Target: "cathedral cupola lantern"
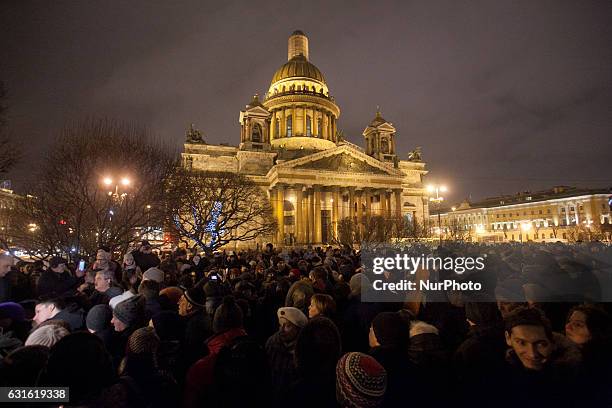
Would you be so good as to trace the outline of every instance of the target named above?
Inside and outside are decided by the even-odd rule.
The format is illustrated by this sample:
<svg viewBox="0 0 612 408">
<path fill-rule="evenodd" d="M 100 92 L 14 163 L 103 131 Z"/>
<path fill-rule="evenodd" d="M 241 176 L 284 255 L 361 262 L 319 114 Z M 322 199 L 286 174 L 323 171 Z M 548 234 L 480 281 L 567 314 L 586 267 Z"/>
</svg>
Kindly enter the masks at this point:
<svg viewBox="0 0 612 408">
<path fill-rule="evenodd" d="M 391 123 L 385 120 L 382 116 L 380 109 L 377 109 L 376 116 L 366 128 L 363 133 L 365 139 L 366 149 L 366 154 L 384 162 L 395 163 L 396 160 L 395 134 L 396 130 Z"/>
<path fill-rule="evenodd" d="M 252 100 L 240 114 L 239 120 L 241 127 L 241 139 L 240 150 L 270 150 L 270 113 L 261 103 L 257 94 L 255 94 Z"/>
</svg>

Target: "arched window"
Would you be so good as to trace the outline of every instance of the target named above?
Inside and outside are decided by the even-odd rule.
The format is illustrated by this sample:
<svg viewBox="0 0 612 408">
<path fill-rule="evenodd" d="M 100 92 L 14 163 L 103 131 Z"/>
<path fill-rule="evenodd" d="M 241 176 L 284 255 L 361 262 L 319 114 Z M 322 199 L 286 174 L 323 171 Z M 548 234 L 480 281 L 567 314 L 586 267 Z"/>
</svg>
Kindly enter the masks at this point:
<svg viewBox="0 0 612 408">
<path fill-rule="evenodd" d="M 275 120 L 275 124 L 274 137 L 276 138 L 280 137 L 280 120 L 278 119 Z"/>
<path fill-rule="evenodd" d="M 262 141 L 262 130 L 260 125 L 259 124 L 255 124 L 253 127 L 251 140 L 253 141 L 251 142 L 256 142 L 261 143 Z"/>
<path fill-rule="evenodd" d="M 387 139 L 382 139 L 381 142 L 381 152 L 384 153 L 389 153 L 389 144 Z"/>
<path fill-rule="evenodd" d="M 312 124 L 311 117 L 307 115 L 306 118 L 306 136 L 312 136 Z"/>
<path fill-rule="evenodd" d="M 287 137 L 291 137 L 292 135 L 292 115 L 291 115 L 287 117 L 286 122 L 286 135 Z"/>
<path fill-rule="evenodd" d="M 318 118 L 317 123 L 317 131 L 318 137 L 322 137 L 322 118 Z"/>
</svg>

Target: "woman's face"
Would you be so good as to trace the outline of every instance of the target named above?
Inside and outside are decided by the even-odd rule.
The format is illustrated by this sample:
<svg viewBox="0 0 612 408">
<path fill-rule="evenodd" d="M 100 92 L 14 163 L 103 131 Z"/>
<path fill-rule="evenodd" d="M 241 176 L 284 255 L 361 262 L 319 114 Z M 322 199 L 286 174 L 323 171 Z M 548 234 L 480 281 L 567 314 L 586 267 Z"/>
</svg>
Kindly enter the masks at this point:
<svg viewBox="0 0 612 408">
<path fill-rule="evenodd" d="M 313 318 L 317 316 L 321 313 L 317 306 L 314 302 L 311 302 L 308 310 L 309 314 L 309 318 Z"/>
<path fill-rule="evenodd" d="M 180 298 L 178 305 L 179 313 L 180 316 L 184 316 L 188 315 L 191 312 L 192 306 L 184 295 Z"/>
<path fill-rule="evenodd" d="M 586 316 L 583 312 L 579 311 L 574 311 L 571 315 L 568 321 L 565 326 L 566 337 L 576 344 L 581 345 L 587 343 L 591 339 L 591 335 L 587 326 L 586 321 Z"/>
</svg>

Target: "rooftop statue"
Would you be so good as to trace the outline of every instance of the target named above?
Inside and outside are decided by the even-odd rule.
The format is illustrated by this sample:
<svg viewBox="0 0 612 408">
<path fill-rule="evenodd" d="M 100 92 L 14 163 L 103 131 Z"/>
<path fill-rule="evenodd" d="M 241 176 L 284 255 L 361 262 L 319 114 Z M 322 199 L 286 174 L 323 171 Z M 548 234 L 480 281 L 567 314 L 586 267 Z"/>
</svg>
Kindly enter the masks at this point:
<svg viewBox="0 0 612 408">
<path fill-rule="evenodd" d="M 189 143 L 205 143 L 202 132 L 198 130 L 195 128 L 193 123 L 192 123 L 186 133 L 186 141 Z"/>
<path fill-rule="evenodd" d="M 408 153 L 408 159 L 409 161 L 418 162 L 422 161 L 422 156 L 421 147 L 416 147 L 415 150 L 412 151 Z"/>
</svg>

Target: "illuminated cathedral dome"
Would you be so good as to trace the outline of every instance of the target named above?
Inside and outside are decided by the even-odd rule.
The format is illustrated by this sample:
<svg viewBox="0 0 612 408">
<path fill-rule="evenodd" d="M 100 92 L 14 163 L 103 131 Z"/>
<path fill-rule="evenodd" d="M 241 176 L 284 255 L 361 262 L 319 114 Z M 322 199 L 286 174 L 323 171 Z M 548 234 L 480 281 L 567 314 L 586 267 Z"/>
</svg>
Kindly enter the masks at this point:
<svg viewBox="0 0 612 408">
<path fill-rule="evenodd" d="M 290 59 L 290 60 L 279 68 L 274 75 L 271 84 L 272 86 L 277 82 L 287 78 L 293 78 L 297 77 L 313 79 L 324 84 L 325 82 L 323 75 L 319 69 L 314 64 L 310 63 L 304 55 L 300 54 Z"/>
<path fill-rule="evenodd" d="M 336 121 L 340 114 L 340 110 L 330 95 L 323 73 L 309 60 L 309 49 L 307 36 L 301 30 L 295 30 L 288 39 L 288 48 L 287 61 L 274 74 L 269 89 L 264 98 L 263 105 L 271 113 L 270 142 L 273 147 L 291 150 L 323 150 L 335 147 L 337 140 Z"/>
</svg>

